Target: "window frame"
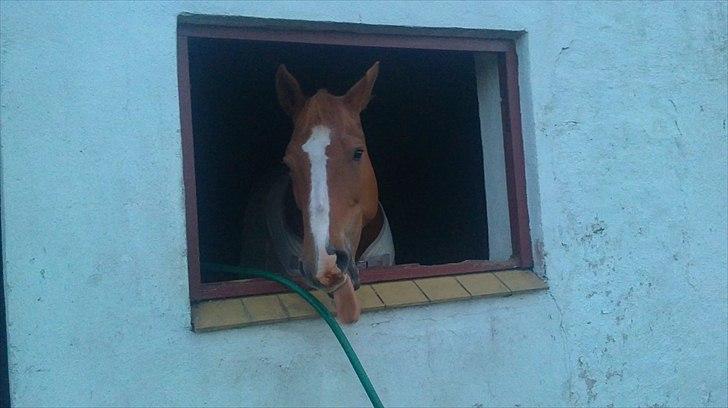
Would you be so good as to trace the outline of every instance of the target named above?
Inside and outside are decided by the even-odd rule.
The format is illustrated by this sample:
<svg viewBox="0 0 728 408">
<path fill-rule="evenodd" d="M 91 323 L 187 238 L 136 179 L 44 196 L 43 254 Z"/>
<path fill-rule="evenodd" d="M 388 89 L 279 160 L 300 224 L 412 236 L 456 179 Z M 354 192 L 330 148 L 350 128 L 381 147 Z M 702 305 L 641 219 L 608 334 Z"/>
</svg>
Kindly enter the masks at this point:
<svg viewBox="0 0 728 408">
<path fill-rule="evenodd" d="M 526 193 L 525 165 L 522 135 L 518 77 L 518 63 L 515 40 L 486 38 L 483 30 L 434 29 L 430 30 L 395 28 L 389 30 L 385 27 L 336 23 L 320 23 L 240 18 L 231 22 L 231 17 L 197 16 L 180 16 L 177 31 L 177 57 L 184 189 L 185 194 L 186 233 L 189 287 L 190 299 L 196 301 L 284 292 L 284 288 L 278 284 L 260 279 L 206 283 L 202 282 L 200 263 L 195 170 L 188 51 L 189 37 L 333 45 L 485 52 L 497 54 L 506 170 L 506 181 L 511 237 L 512 257 L 506 261 L 470 260 L 454 263 L 435 265 L 408 264 L 365 269 L 361 275 L 361 284 L 399 280 L 513 269 L 531 269 L 533 264 Z"/>
</svg>

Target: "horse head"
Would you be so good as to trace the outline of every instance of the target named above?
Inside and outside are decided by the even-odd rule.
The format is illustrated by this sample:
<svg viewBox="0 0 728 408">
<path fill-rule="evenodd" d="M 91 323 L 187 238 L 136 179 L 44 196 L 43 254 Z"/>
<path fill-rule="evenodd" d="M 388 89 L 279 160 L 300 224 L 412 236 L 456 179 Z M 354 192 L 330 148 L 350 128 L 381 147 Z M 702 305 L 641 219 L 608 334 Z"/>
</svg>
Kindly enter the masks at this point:
<svg viewBox="0 0 728 408">
<path fill-rule="evenodd" d="M 377 183 L 366 145 L 366 141 L 359 115 L 369 102 L 379 68 L 376 62 L 357 83 L 341 96 L 335 96 L 324 90 L 319 90 L 311 97 L 305 97 L 297 81 L 282 64 L 276 73 L 276 90 L 280 104 L 293 121 L 293 132 L 286 149 L 283 161 L 289 169 L 294 200 L 303 217 L 303 241 L 301 259 L 301 273 L 309 282 L 334 292 L 334 299 L 341 319 L 355 321 L 359 316 L 358 304 L 339 310 L 340 304 L 356 300 L 353 290 L 359 283 L 356 261 L 363 230 L 378 217 L 379 203 Z M 339 299 L 339 292 L 347 293 L 352 299 Z M 337 290 L 345 285 L 349 290 Z"/>
</svg>

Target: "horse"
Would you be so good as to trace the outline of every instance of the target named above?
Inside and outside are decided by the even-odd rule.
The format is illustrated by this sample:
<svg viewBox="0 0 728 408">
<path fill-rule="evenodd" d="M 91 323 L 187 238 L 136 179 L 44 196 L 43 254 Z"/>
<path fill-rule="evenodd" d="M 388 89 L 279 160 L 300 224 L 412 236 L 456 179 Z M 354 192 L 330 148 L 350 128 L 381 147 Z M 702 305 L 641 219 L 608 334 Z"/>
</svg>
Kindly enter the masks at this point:
<svg viewBox="0 0 728 408">
<path fill-rule="evenodd" d="M 278 67 L 275 77 L 275 87 L 279 104 L 292 121 L 293 131 L 282 161 L 288 171 L 267 186 L 265 198 L 252 200 L 259 210 L 247 210 L 244 218 L 249 223 L 263 223 L 280 268 L 287 273 L 300 276 L 310 286 L 325 290 L 334 300 L 337 316 L 343 323 L 352 323 L 358 320 L 361 308 L 354 291 L 360 286 L 359 266 L 389 266 L 395 263 L 392 235 L 386 215 L 380 202 L 376 178 L 367 147 L 360 115 L 369 103 L 380 66 L 377 61 L 344 95 L 336 96 L 321 88 L 311 98 L 304 95 L 298 82 L 283 64 Z M 260 242 L 259 237 L 244 240 L 243 245 L 251 252 L 250 246 Z M 261 211 L 265 213 L 264 221 L 258 216 Z"/>
</svg>

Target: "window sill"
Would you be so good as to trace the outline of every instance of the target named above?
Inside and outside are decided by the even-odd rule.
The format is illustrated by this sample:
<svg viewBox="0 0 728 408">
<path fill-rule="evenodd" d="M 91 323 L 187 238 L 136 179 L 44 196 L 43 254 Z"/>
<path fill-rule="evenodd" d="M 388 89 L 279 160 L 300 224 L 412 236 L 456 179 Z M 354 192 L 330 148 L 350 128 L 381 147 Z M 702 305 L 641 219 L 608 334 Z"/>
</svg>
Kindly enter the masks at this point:
<svg viewBox="0 0 728 408">
<path fill-rule="evenodd" d="M 546 283 L 529 270 L 508 270 L 510 271 L 491 272 L 368 284 L 361 286 L 357 293 L 361 302 L 363 313 L 378 310 L 431 304 L 472 298 L 506 296 L 540 290 L 549 288 Z M 262 324 L 317 317 L 313 308 L 297 295 L 292 293 L 256 296 L 200 302 L 192 306 L 192 327 L 195 332 L 206 332 Z M 333 302 L 321 291 L 314 291 L 313 294 L 333 313 Z"/>
</svg>

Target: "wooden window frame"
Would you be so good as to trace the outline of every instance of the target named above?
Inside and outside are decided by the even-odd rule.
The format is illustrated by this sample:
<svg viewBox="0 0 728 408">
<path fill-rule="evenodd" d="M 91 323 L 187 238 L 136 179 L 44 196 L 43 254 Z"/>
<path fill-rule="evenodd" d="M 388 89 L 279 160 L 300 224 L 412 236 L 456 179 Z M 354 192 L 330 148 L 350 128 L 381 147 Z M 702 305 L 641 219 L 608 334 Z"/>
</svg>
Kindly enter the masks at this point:
<svg viewBox="0 0 728 408">
<path fill-rule="evenodd" d="M 259 19 L 243 19 L 235 24 L 228 24 L 229 18 L 216 19 L 208 17 L 202 22 L 184 22 L 181 17 L 177 31 L 178 76 L 186 215 L 186 231 L 190 297 L 193 302 L 205 300 L 285 292 L 284 288 L 275 283 L 259 279 L 208 283 L 202 283 L 200 261 L 194 154 L 188 51 L 188 39 L 192 37 L 314 44 L 436 50 L 450 50 L 497 53 L 506 171 L 506 180 L 513 256 L 506 261 L 472 260 L 449 264 L 429 265 L 410 264 L 365 269 L 360 275 L 362 284 L 389 281 L 513 269 L 530 269 L 533 265 L 526 193 L 525 167 L 522 136 L 518 78 L 518 65 L 515 41 L 511 39 L 495 39 L 478 36 L 478 30 L 471 30 L 465 35 L 455 30 L 437 29 L 425 32 L 416 29 L 386 30 L 379 26 L 363 26 L 346 24 L 301 22 L 283 23 L 279 20 L 266 24 Z"/>
</svg>

